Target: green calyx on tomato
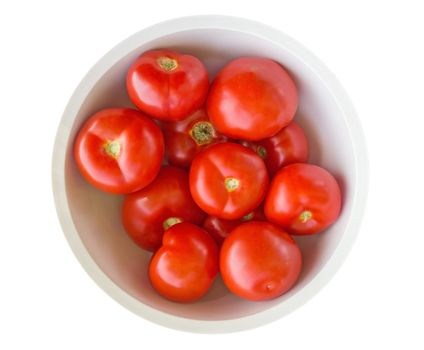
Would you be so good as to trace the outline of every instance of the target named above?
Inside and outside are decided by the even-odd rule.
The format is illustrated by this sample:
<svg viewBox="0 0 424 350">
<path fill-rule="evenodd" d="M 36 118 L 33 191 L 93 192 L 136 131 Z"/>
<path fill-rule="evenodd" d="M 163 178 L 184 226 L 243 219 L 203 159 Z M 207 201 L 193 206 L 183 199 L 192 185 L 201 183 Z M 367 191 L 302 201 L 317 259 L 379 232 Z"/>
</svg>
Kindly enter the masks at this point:
<svg viewBox="0 0 424 350">
<path fill-rule="evenodd" d="M 214 128 L 210 122 L 206 121 L 200 121 L 196 123 L 195 123 L 189 132 L 190 135 L 197 145 L 203 145 L 211 143 L 215 135 L 215 131 Z"/>
<path fill-rule="evenodd" d="M 178 63 L 176 60 L 169 57 L 163 56 L 162 56 L 157 59 L 157 64 L 164 70 L 168 72 L 171 71 L 176 70 L 174 69 L 178 68 Z"/>
<path fill-rule="evenodd" d="M 115 140 L 116 141 L 107 141 L 104 145 L 104 149 L 107 155 L 115 159 L 117 159 L 119 156 L 121 147 L 119 142 Z"/>
<path fill-rule="evenodd" d="M 180 223 L 184 221 L 180 218 L 176 217 L 170 217 L 163 221 L 163 228 L 165 231 L 167 230 L 174 225 Z"/>
<path fill-rule="evenodd" d="M 257 146 L 257 149 L 256 150 L 258 155 L 263 159 L 265 159 L 267 157 L 267 153 L 266 149 L 262 146 Z"/>
<path fill-rule="evenodd" d="M 301 223 L 305 223 L 309 221 L 312 217 L 313 216 L 311 211 L 306 210 L 302 212 L 299 216 L 299 220 Z"/>
<path fill-rule="evenodd" d="M 227 177 L 229 178 L 225 178 L 224 183 L 225 181 L 225 186 L 228 192 L 232 192 L 236 190 L 239 186 L 241 181 L 236 178 L 232 177 Z"/>
</svg>

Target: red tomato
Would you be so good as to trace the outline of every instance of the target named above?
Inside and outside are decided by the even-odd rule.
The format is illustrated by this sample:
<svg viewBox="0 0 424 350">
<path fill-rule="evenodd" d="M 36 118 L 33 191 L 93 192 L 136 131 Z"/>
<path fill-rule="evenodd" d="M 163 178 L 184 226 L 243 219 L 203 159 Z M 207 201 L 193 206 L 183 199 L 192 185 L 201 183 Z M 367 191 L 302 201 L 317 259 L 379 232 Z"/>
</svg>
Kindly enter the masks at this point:
<svg viewBox="0 0 424 350">
<path fill-rule="evenodd" d="M 229 220 L 238 219 L 249 213 L 259 206 L 265 195 L 268 185 L 268 175 L 264 162 L 256 153 L 249 149 L 238 144 L 227 142 L 213 145 L 205 149 L 194 158 L 190 170 L 190 190 L 194 200 L 204 211 L 210 215 Z"/>
<path fill-rule="evenodd" d="M 219 246 L 221 246 L 226 237 L 230 234 L 231 231 L 241 224 L 248 221 L 266 221 L 266 218 L 263 212 L 263 208 L 257 208 L 252 212 L 244 216 L 240 219 L 236 220 L 228 220 L 220 219 L 216 217 L 212 216 L 208 216 L 203 223 L 203 227 L 215 240 Z"/>
<path fill-rule="evenodd" d="M 226 140 L 226 137 L 223 136 L 216 132 L 207 115 L 205 110 L 202 107 L 187 118 L 181 121 L 171 122 L 163 122 L 162 127 L 165 137 L 165 144 L 166 156 L 170 164 L 182 167 L 189 167 L 196 154 L 209 145 Z"/>
<path fill-rule="evenodd" d="M 284 227 L 292 234 L 301 235 L 305 235 L 317 233 L 323 230 L 329 226 L 336 220 L 339 215 L 341 207 L 341 194 L 339 186 L 336 180 L 329 172 L 322 168 L 314 165 L 297 163 L 287 166 L 277 172 L 271 184 L 265 203 L 265 214 L 269 220 Z"/>
<path fill-rule="evenodd" d="M 103 109 L 89 118 L 78 133 L 74 146 L 74 156 L 81 173 L 90 184 L 106 192 L 121 194 L 130 193 L 143 188 L 153 181 L 159 171 L 164 154 L 164 144 L 162 132 L 154 122 L 139 111 L 124 108 Z"/>
<path fill-rule="evenodd" d="M 218 248 L 216 244 L 206 231 L 195 225 L 185 222 L 173 226 L 166 231 L 163 236 L 163 244 L 153 256 L 150 263 L 149 270 L 149 277 L 154 288 L 163 296 L 171 300 L 181 302 L 191 302 L 200 299 L 211 287 L 217 275 L 219 266 Z"/>
<path fill-rule="evenodd" d="M 242 141 L 241 144 L 254 150 L 263 158 L 271 178 L 281 167 L 294 163 L 303 163 L 308 161 L 308 142 L 305 134 L 300 126 L 294 122 L 292 122 L 276 134 L 273 137 L 255 142 L 247 141 Z"/>
<path fill-rule="evenodd" d="M 271 223 L 265 222 L 252 221 L 239 226 L 231 232 L 222 245 L 220 253 L 220 269 L 224 283 L 233 293 L 243 298 L 254 301 L 268 300 L 280 296 L 292 287 L 300 275 L 302 262 L 301 253 L 297 245 L 290 235 Z"/>
<path fill-rule="evenodd" d="M 225 66 L 216 77 L 211 87 L 207 102 L 207 113 L 218 131 L 231 138 L 250 140 L 259 140 L 273 136 L 284 127 L 288 125 L 293 118 L 297 108 L 298 100 L 297 89 L 291 77 L 283 67 L 270 59 L 262 58 L 243 57 L 234 60 Z"/>
<path fill-rule="evenodd" d="M 131 66 L 127 75 L 127 90 L 130 98 L 137 107 L 144 112 L 156 118 L 163 120 L 180 120 L 188 116 L 204 104 L 207 95 L 209 84 L 207 71 L 202 62 L 195 57 L 190 55 L 184 55 L 173 51 L 165 50 L 153 50 L 143 53 Z"/>
<path fill-rule="evenodd" d="M 164 166 L 161 170 L 158 176 L 149 186 L 142 190 L 125 197 L 123 205 L 122 216 L 123 225 L 131 238 L 144 249 L 152 251 L 156 250 L 161 244 L 164 231 L 174 224 L 184 221 L 192 222 L 200 225 L 204 221 L 205 215 L 194 202 L 189 192 L 188 175 L 184 170 L 169 166 Z"/>
</svg>

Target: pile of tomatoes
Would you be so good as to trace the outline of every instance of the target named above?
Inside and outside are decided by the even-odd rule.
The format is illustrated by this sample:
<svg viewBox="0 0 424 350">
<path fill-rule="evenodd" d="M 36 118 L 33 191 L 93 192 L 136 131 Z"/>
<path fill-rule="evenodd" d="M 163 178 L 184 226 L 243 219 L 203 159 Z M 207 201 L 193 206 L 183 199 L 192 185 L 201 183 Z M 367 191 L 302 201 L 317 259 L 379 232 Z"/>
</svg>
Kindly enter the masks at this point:
<svg viewBox="0 0 424 350">
<path fill-rule="evenodd" d="M 337 182 L 329 172 L 319 166 L 308 164 L 308 141 L 301 127 L 293 121 L 298 104 L 298 92 L 293 79 L 281 65 L 270 59 L 246 57 L 235 59 L 222 68 L 210 86 L 206 67 L 196 57 L 167 50 L 152 50 L 141 55 L 129 68 L 126 83 L 128 95 L 137 109 L 121 108 L 104 109 L 91 116 L 81 128 L 75 141 L 74 152 L 77 165 L 88 182 L 99 189 L 114 194 L 125 194 L 122 212 L 122 223 L 129 236 L 142 248 L 153 252 L 148 269 L 149 278 L 154 288 L 163 296 L 175 302 L 193 302 L 208 293 L 219 271 L 225 284 L 232 293 L 249 300 L 267 300 L 283 294 L 294 285 L 301 271 L 302 255 L 292 235 L 310 235 L 323 231 L 337 219 L 341 208 L 341 194 Z"/>
</svg>

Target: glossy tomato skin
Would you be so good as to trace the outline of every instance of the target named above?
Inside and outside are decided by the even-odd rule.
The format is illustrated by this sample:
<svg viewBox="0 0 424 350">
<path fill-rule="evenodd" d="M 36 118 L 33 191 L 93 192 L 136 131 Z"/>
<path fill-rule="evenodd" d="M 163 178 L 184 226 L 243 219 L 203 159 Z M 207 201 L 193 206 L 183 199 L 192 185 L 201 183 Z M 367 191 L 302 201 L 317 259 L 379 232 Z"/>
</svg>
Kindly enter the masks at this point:
<svg viewBox="0 0 424 350">
<path fill-rule="evenodd" d="M 237 220 L 226 220 L 218 218 L 213 216 L 209 216 L 205 219 L 203 223 L 203 227 L 214 239 L 219 246 L 221 246 L 223 242 L 233 229 L 245 222 L 252 221 L 266 221 L 262 206 L 252 212 Z"/>
<path fill-rule="evenodd" d="M 224 283 L 235 294 L 242 298 L 254 301 L 259 301 L 273 299 L 288 291 L 295 283 L 301 271 L 302 261 L 301 253 L 296 243 L 291 236 L 277 226 L 267 222 L 250 221 L 235 228 L 225 240 L 220 250 L 220 269 Z"/>
<path fill-rule="evenodd" d="M 194 56 L 181 54 L 170 50 L 153 50 L 143 53 L 131 66 L 127 75 L 127 91 L 132 102 L 141 110 L 149 115 L 162 120 L 182 120 L 204 104 L 209 87 L 208 74 L 206 69 L 202 62 Z"/>
<path fill-rule="evenodd" d="M 264 198 L 269 182 L 267 171 L 263 160 L 253 151 L 239 144 L 228 142 L 213 145 L 205 149 L 194 158 L 190 170 L 190 190 L 193 198 L 200 208 L 211 216 L 215 216 L 222 219 L 231 220 L 239 219 L 256 209 Z"/>
<path fill-rule="evenodd" d="M 89 183 L 99 189 L 109 193 L 124 194 L 133 192 L 143 188 L 153 181 L 160 169 L 164 154 L 164 142 L 161 130 L 152 120 L 139 111 L 126 108 L 113 108 L 102 110 L 91 116 L 80 129 L 74 144 L 74 157 L 81 173 Z"/>
<path fill-rule="evenodd" d="M 227 138 L 219 134 L 212 125 L 208 117 L 204 108 L 200 108 L 184 120 L 172 122 L 162 122 L 161 124 L 165 137 L 165 146 L 166 158 L 171 165 L 188 168 L 196 155 L 203 149 L 215 143 L 226 141 Z"/>
<path fill-rule="evenodd" d="M 292 121 L 297 108 L 298 102 L 297 89 L 294 82 L 286 70 L 276 62 L 265 58 L 243 57 L 234 60 L 224 67 L 218 74 L 211 87 L 207 102 L 207 112 L 212 122 L 221 133 L 231 138 L 256 141 L 273 136 Z"/>
<path fill-rule="evenodd" d="M 205 215 L 194 202 L 190 194 L 188 182 L 188 176 L 187 172 L 181 169 L 169 166 L 164 166 L 155 180 L 147 187 L 142 190 L 129 195 L 125 197 L 122 210 L 122 219 L 123 225 L 128 234 L 138 245 L 147 250 L 154 251 L 161 246 L 163 233 L 169 225 L 176 222 L 183 221 L 192 222 L 199 225 L 203 222 Z"/>
<path fill-rule="evenodd" d="M 296 235 L 308 235 L 317 233 L 327 228 L 338 218 L 341 208 L 341 192 L 338 184 L 334 177 L 326 170 L 318 166 L 310 164 L 297 163 L 289 165 L 281 169 L 274 177 L 265 201 L 265 214 L 269 220 L 287 229 L 289 233 Z"/>
<path fill-rule="evenodd" d="M 193 302 L 205 295 L 212 285 L 217 275 L 219 267 L 219 254 L 217 245 L 207 232 L 197 226 L 187 222 L 174 225 L 165 232 L 163 238 L 163 244 L 152 257 L 149 267 L 149 274 L 150 280 L 155 289 L 163 296 L 168 299 L 179 302 Z"/>
<path fill-rule="evenodd" d="M 255 142 L 249 141 L 242 141 L 241 144 L 254 150 L 263 158 L 268 170 L 270 177 L 272 177 L 278 170 L 287 165 L 294 163 L 305 163 L 308 159 L 308 142 L 305 134 L 302 128 L 296 123 L 293 120 L 289 125 L 285 127 L 272 137 Z"/>
</svg>

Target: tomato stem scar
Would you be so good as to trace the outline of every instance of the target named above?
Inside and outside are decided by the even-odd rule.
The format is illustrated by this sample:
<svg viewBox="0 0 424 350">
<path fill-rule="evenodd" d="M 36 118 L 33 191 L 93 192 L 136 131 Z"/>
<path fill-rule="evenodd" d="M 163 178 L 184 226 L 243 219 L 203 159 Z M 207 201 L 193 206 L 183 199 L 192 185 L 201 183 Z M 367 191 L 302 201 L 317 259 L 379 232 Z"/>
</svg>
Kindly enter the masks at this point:
<svg viewBox="0 0 424 350">
<path fill-rule="evenodd" d="M 209 144 L 212 140 L 214 136 L 215 132 L 214 128 L 210 122 L 204 121 L 200 121 L 196 123 L 195 123 L 189 132 L 189 133 L 192 138 L 197 144 L 198 145 L 202 145 Z"/>
<path fill-rule="evenodd" d="M 115 159 L 116 159 L 119 157 L 120 153 L 120 144 L 119 142 L 115 140 L 116 141 L 107 141 L 104 145 L 104 149 L 107 155 Z"/>
<path fill-rule="evenodd" d="M 163 228 L 165 231 L 170 228 L 170 227 L 174 225 L 182 222 L 183 220 L 181 218 L 175 217 L 169 217 L 163 221 Z"/>
<path fill-rule="evenodd" d="M 299 216 L 299 220 L 301 223 L 305 223 L 311 219 L 312 217 L 313 216 L 311 211 L 306 210 L 302 212 Z"/>
<path fill-rule="evenodd" d="M 235 190 L 239 187 L 240 183 L 241 182 L 237 179 L 232 177 L 227 177 L 229 178 L 226 178 L 224 182 L 225 182 L 225 186 L 228 192 L 231 192 Z"/>
<path fill-rule="evenodd" d="M 178 66 L 178 64 L 176 60 L 169 57 L 163 56 L 162 56 L 158 58 L 156 62 L 162 69 L 168 72 L 169 71 L 171 71 L 175 70 Z"/>
<path fill-rule="evenodd" d="M 267 153 L 266 149 L 262 146 L 257 146 L 257 152 L 260 157 L 263 158 L 263 159 L 267 157 Z"/>
<path fill-rule="evenodd" d="M 244 221 L 248 221 L 252 219 L 254 215 L 252 211 L 251 213 L 246 214 L 248 215 L 243 216 L 241 220 L 244 222 Z"/>
</svg>

